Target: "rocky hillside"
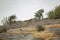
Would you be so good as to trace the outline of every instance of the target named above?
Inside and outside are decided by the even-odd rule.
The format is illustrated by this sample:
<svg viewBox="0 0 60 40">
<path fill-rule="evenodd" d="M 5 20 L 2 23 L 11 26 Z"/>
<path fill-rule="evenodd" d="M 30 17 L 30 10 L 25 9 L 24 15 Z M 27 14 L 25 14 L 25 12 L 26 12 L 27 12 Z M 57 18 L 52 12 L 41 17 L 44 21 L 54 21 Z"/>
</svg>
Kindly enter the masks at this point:
<svg viewBox="0 0 60 40">
<path fill-rule="evenodd" d="M 45 19 L 44 20 L 36 20 L 36 19 L 31 19 L 26 21 L 20 22 L 19 21 L 18 22 L 13 23 L 9 26 L 11 28 L 11 30 L 9 30 L 6 33 L 0 33 L 0 40 L 32 40 L 33 39 L 33 40 L 38 40 L 39 39 L 40 40 L 41 39 L 41 40 L 45 40 L 46 39 L 46 40 L 49 40 L 52 39 L 52 40 L 55 40 L 56 39 L 56 40 L 60 40 L 60 19 L 47 19 L 47 20 Z M 42 32 L 38 32 L 34 29 L 34 30 L 32 30 L 33 28 L 36 27 L 37 25 L 42 24 L 46 26 L 45 31 Z M 59 33 L 58 35 L 54 33 Z M 54 25 L 52 25 L 53 23 Z M 56 26 L 55 24 L 57 24 Z M 23 27 L 23 29 L 21 29 Z M 56 29 L 55 27 L 57 27 Z M 12 28 L 14 28 L 13 30 Z M 31 30 L 30 30 L 31 27 Z M 52 28 L 52 27 L 54 27 Z M 27 31 L 27 30 L 29 30 Z M 52 32 L 54 32 L 52 33 Z M 28 29 L 29 28 L 29 29 Z"/>
<path fill-rule="evenodd" d="M 37 32 L 35 29 L 33 30 L 29 28 L 31 30 L 27 30 L 29 29 L 27 28 L 26 27 L 21 30 L 21 28 L 16 29 L 18 28 L 9 30 L 5 33 L 0 33 L 0 40 L 60 40 L 60 24 L 55 24 L 53 25 L 47 25 L 45 26 L 45 30 L 40 32 Z M 34 30 L 35 30 L 35 31 L 34 32 Z"/>
<path fill-rule="evenodd" d="M 18 21 L 14 23 L 10 24 L 12 25 L 6 25 L 10 28 L 15 28 L 28 27 L 36 27 L 36 26 L 41 24 L 46 25 L 56 24 L 60 24 L 60 19 L 50 19 L 38 20 L 33 18 L 33 19 L 22 21 Z"/>
<path fill-rule="evenodd" d="M 34 27 L 41 24 L 46 25 L 56 24 L 60 24 L 60 19 L 49 19 L 39 20 L 35 19 L 31 19 L 29 20 L 23 21 L 21 22 L 17 21 L 16 23 L 12 23 L 9 27 L 11 28 L 15 28 L 26 27 Z"/>
</svg>

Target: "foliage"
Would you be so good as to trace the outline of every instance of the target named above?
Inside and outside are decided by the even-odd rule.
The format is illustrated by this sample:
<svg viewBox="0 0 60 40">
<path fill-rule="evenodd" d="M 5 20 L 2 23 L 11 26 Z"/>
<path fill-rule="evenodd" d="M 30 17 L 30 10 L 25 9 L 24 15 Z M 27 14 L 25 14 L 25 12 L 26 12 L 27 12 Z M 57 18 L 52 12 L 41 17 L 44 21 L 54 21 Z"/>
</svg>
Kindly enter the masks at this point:
<svg viewBox="0 0 60 40">
<path fill-rule="evenodd" d="M 60 19 L 60 5 L 56 7 L 55 8 L 55 9 L 51 11 L 48 12 L 48 18 L 51 19 Z"/>
<path fill-rule="evenodd" d="M 17 15 L 12 15 L 8 17 L 7 17 L 2 20 L 3 25 L 12 24 L 10 23 L 15 22 L 16 16 Z"/>
<path fill-rule="evenodd" d="M 44 16 L 43 15 L 42 13 L 45 11 L 42 9 L 41 9 L 36 12 L 38 13 L 35 13 L 35 17 L 39 19 Z"/>
<path fill-rule="evenodd" d="M 49 11 L 48 16 L 49 19 L 54 19 L 55 17 L 53 16 L 55 16 L 53 11 Z"/>
<path fill-rule="evenodd" d="M 9 25 L 8 17 L 7 17 L 3 19 L 2 22 L 3 24 L 1 28 L 0 26 L 0 33 L 6 32 L 8 29 L 8 23 Z"/>
<path fill-rule="evenodd" d="M 6 32 L 8 29 L 9 28 L 5 25 L 0 28 L 0 33 Z"/>
<path fill-rule="evenodd" d="M 0 26 L 0 33 L 6 32 L 8 28 L 8 24 L 9 22 L 7 17 L 2 20 L 2 24 L 3 24 L 1 28 Z"/>
<path fill-rule="evenodd" d="M 38 33 L 40 31 L 44 31 L 44 26 L 42 25 L 38 25 L 36 29 L 37 29 Z"/>
<path fill-rule="evenodd" d="M 9 27 L 8 26 L 14 21 L 15 21 L 16 16 L 14 15 L 10 15 L 12 16 L 7 17 L 2 20 L 3 25 L 0 29 L 0 33 L 5 32 L 7 31 Z"/>
<path fill-rule="evenodd" d="M 8 19 L 8 20 L 10 24 L 15 21 L 16 17 L 16 15 L 11 15 Z"/>
</svg>

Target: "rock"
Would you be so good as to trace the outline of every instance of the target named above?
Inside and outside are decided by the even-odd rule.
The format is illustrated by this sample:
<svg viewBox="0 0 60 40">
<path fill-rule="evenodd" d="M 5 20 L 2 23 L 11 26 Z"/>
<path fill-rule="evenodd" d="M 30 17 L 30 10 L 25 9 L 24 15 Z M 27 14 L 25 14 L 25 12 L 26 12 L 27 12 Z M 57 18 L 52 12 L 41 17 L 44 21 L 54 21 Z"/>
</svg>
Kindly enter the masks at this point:
<svg viewBox="0 0 60 40">
<path fill-rule="evenodd" d="M 19 34 L 15 35 L 8 35 L 7 39 L 10 40 L 32 40 L 33 38 L 32 34 L 20 35 L 22 34 L 18 35 Z"/>
<path fill-rule="evenodd" d="M 57 35 L 60 35 L 60 28 L 50 28 L 49 27 L 48 32 L 53 33 Z"/>
</svg>

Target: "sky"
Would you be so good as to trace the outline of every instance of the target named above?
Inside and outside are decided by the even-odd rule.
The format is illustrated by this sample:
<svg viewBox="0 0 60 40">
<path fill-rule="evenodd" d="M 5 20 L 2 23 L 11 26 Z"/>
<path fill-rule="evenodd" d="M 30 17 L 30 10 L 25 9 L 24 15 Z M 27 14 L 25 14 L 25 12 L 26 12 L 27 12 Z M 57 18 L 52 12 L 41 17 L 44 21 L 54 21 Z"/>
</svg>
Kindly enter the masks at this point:
<svg viewBox="0 0 60 40">
<path fill-rule="evenodd" d="M 2 19 L 3 21 L 3 18 L 8 17 L 8 16 L 16 14 L 17 18 L 17 20 L 27 20 L 33 18 L 34 18 L 34 12 L 35 14 L 38 10 L 43 9 L 44 9 L 44 11 L 43 16 L 46 17 L 46 13 L 51 10 L 56 6 L 60 4 L 60 0 L 0 0 L 0 24 Z"/>
</svg>

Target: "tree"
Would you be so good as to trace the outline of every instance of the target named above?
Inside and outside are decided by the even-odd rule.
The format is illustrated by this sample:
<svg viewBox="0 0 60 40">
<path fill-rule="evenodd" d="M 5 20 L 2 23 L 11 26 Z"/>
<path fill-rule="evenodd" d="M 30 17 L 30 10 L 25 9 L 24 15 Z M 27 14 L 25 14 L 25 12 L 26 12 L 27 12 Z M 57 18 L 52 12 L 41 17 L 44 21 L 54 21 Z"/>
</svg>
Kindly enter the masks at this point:
<svg viewBox="0 0 60 40">
<path fill-rule="evenodd" d="M 6 32 L 8 29 L 9 24 L 8 26 L 9 22 L 7 16 L 6 18 L 5 18 L 1 21 L 3 25 L 2 26 L 0 29 L 0 33 Z"/>
<path fill-rule="evenodd" d="M 55 9 L 51 11 L 49 11 L 47 16 L 48 16 L 49 19 L 60 19 L 60 5 L 56 7 L 55 8 Z"/>
<path fill-rule="evenodd" d="M 13 22 L 15 22 L 16 16 L 17 15 L 12 15 L 8 17 L 7 17 L 2 20 L 3 25 L 9 24 Z"/>
<path fill-rule="evenodd" d="M 42 17 L 43 19 L 43 14 L 41 14 L 45 11 L 42 9 L 41 9 L 36 12 L 38 13 L 35 13 L 35 18 L 41 19 L 40 18 Z"/>
<path fill-rule="evenodd" d="M 0 33 L 5 32 L 8 30 L 9 26 L 12 22 L 15 22 L 16 16 L 17 15 L 10 15 L 12 16 L 7 17 L 2 20 L 3 25 L 0 29 Z"/>
<path fill-rule="evenodd" d="M 11 15 L 8 20 L 10 24 L 15 21 L 16 17 L 16 15 Z"/>
<path fill-rule="evenodd" d="M 60 5 L 56 7 L 55 8 L 54 12 L 55 14 L 55 19 L 60 19 Z"/>
<path fill-rule="evenodd" d="M 55 14 L 53 11 L 49 11 L 48 14 L 48 18 L 50 19 L 54 19 L 55 17 L 54 18 Z"/>
<path fill-rule="evenodd" d="M 1 21 L 3 25 L 7 25 L 9 23 L 8 18 L 7 16 L 6 18 L 5 18 Z"/>
</svg>

